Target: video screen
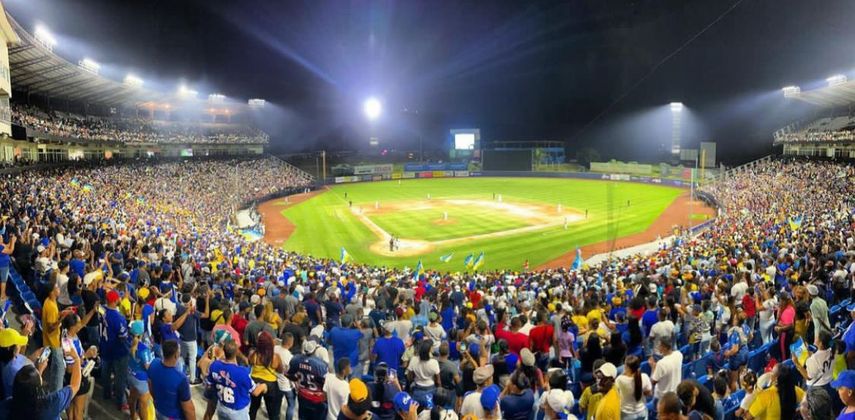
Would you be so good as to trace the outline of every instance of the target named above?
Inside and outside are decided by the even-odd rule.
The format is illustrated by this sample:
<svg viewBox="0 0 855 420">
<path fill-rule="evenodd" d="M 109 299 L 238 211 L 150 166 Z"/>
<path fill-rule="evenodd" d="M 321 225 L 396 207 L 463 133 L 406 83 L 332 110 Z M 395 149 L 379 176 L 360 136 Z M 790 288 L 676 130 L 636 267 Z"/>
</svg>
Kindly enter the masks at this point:
<svg viewBox="0 0 855 420">
<path fill-rule="evenodd" d="M 460 150 L 473 150 L 475 146 L 475 133 L 458 133 L 454 135 L 455 149 Z"/>
</svg>

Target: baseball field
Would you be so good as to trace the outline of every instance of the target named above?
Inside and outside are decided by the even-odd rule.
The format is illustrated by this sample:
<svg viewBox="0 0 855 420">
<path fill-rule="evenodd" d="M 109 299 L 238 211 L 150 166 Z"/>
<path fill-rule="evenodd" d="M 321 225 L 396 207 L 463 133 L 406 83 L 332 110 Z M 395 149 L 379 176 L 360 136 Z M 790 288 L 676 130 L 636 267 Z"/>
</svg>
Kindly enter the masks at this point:
<svg viewBox="0 0 855 420">
<path fill-rule="evenodd" d="M 463 271 L 466 256 L 484 254 L 481 270 L 504 269 L 520 270 L 527 259 L 531 268 L 549 264 L 570 265 L 575 247 L 591 248 L 595 244 L 615 246 L 617 239 L 629 238 L 648 231 L 654 222 L 667 227 L 663 237 L 673 224 L 688 224 L 689 213 L 684 220 L 663 220 L 663 213 L 685 197 L 687 191 L 679 188 L 623 182 L 535 178 L 444 178 L 360 183 L 337 185 L 308 196 L 278 199 L 264 204 L 259 208 L 268 231 L 265 240 L 288 249 L 320 257 L 339 259 L 343 246 L 354 262 L 413 268 L 420 259 L 425 267 L 451 271 Z M 394 247 L 389 244 L 392 237 L 397 239 Z M 699 205 L 695 213 L 702 213 Z"/>
</svg>

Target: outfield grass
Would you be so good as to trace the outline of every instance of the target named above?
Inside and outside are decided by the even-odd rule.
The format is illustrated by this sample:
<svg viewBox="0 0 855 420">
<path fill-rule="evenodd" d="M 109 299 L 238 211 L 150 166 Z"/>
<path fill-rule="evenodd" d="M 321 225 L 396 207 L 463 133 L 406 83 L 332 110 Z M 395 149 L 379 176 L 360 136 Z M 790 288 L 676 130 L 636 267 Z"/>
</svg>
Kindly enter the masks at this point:
<svg viewBox="0 0 855 420">
<path fill-rule="evenodd" d="M 414 266 L 420 258 L 426 267 L 452 271 L 462 271 L 462 259 L 469 254 L 485 253 L 485 269 L 520 269 L 527 258 L 532 267 L 552 260 L 576 247 L 608 240 L 610 231 L 618 238 L 645 230 L 683 190 L 670 187 L 632 183 L 562 179 L 486 178 L 456 178 L 394 181 L 337 185 L 327 192 L 284 210 L 283 214 L 298 227 L 283 247 L 316 256 L 338 258 L 343 245 L 357 262 L 396 266 Z M 354 207 L 373 209 L 378 200 L 381 207 L 426 200 L 429 193 L 432 200 L 459 199 L 493 202 L 493 193 L 502 195 L 504 202 L 547 206 L 555 209 L 559 203 L 565 209 L 574 209 L 583 215 L 587 209 L 587 219 L 570 224 L 566 230 L 560 225 L 500 238 L 491 238 L 437 247 L 425 255 L 408 257 L 388 257 L 375 254 L 368 247 L 379 239 L 350 209 L 347 201 L 352 201 Z M 449 209 L 449 218 L 457 221 L 445 225 L 433 223 L 442 216 L 436 210 L 410 211 L 367 215 L 373 222 L 388 232 L 398 234 L 401 238 L 434 241 L 499 231 L 535 224 L 524 218 L 514 217 L 485 206 L 483 210 L 469 206 L 458 211 Z M 454 252 L 452 262 L 440 263 L 439 257 Z M 608 220 L 610 207 L 614 222 L 610 230 Z"/>
<path fill-rule="evenodd" d="M 369 215 L 370 219 L 387 232 L 399 238 L 416 239 L 430 241 L 458 238 L 494 232 L 504 231 L 531 225 L 526 219 L 496 211 L 480 211 L 476 206 L 460 206 L 450 205 L 439 208 L 423 209 L 403 209 L 381 214 Z M 444 219 L 444 212 L 448 212 L 448 220 Z"/>
</svg>

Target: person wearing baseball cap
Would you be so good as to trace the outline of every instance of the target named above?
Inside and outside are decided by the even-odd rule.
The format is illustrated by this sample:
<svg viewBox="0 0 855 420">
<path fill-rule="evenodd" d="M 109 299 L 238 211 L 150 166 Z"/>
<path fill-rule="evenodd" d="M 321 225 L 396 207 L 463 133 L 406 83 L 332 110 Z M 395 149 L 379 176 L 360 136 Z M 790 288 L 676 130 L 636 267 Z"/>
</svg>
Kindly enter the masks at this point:
<svg viewBox="0 0 855 420">
<path fill-rule="evenodd" d="M 115 290 L 109 290 L 106 295 L 107 304 L 104 319 L 106 326 L 105 332 L 101 337 L 100 348 L 102 363 L 102 377 L 104 400 L 115 397 L 120 407 L 124 411 L 130 412 L 125 393 L 129 358 L 129 349 L 127 345 L 129 333 L 127 319 L 118 311 L 119 295 Z"/>
<path fill-rule="evenodd" d="M 415 418 L 416 411 L 420 405 L 406 392 L 402 391 L 396 394 L 393 400 L 394 407 L 399 416 L 404 419 Z"/>
<path fill-rule="evenodd" d="M 487 365 L 476 368 L 473 373 L 473 380 L 478 388 L 464 397 L 462 404 L 460 413 L 462 416 L 473 415 L 480 419 L 484 418 L 486 413 L 481 403 L 481 395 L 485 389 L 493 385 L 494 368 L 492 364 Z M 501 411 L 499 408 L 497 418 L 501 418 Z"/>
<path fill-rule="evenodd" d="M 349 395 L 346 403 L 341 408 L 339 418 L 343 417 L 350 420 L 361 420 L 369 418 L 372 401 L 370 390 L 362 380 L 358 379 L 351 379 L 349 382 Z"/>
<path fill-rule="evenodd" d="M 13 383 L 15 375 L 22 367 L 34 364 L 31 360 L 19 352 L 27 347 L 28 338 L 13 328 L 0 329 L 0 354 L 9 356 L 7 360 L 0 359 L 0 364 L 3 364 L 2 375 L 2 384 L 0 384 L 0 395 L 6 397 L 11 396 Z"/>
<path fill-rule="evenodd" d="M 617 376 L 617 370 L 613 363 L 605 363 L 595 371 L 595 376 L 598 382 L 599 391 L 604 394 L 597 407 L 594 417 L 598 420 L 621 420 L 620 404 L 621 405 L 620 397 L 614 384 Z"/>
<path fill-rule="evenodd" d="M 497 385 L 493 384 L 483 390 L 479 398 L 479 401 L 484 412 L 484 416 L 479 416 L 479 419 L 489 420 L 502 418 L 499 412 L 499 398 L 502 392 Z"/>
<path fill-rule="evenodd" d="M 130 334 L 133 338 L 130 348 L 130 356 L 128 364 L 128 382 L 130 386 L 129 407 L 132 419 L 137 413 L 137 403 L 139 403 L 139 413 L 140 418 L 148 418 L 148 402 L 151 397 L 150 391 L 148 385 L 148 376 L 147 371 L 154 358 L 147 339 L 143 338 L 145 330 L 144 322 L 139 319 L 130 323 L 129 330 Z"/>
<path fill-rule="evenodd" d="M 573 407 L 575 400 L 572 392 L 568 390 L 554 389 L 549 389 L 541 399 L 541 407 L 544 413 L 544 418 L 549 420 L 568 419 L 570 411 Z"/>
<path fill-rule="evenodd" d="M 845 406 L 837 419 L 850 419 L 855 417 L 855 370 L 846 370 L 842 372 L 841 371 L 836 380 L 831 383 L 831 387 L 836 389 L 838 395 Z"/>
<path fill-rule="evenodd" d="M 321 352 L 319 351 L 320 345 L 314 336 L 309 338 L 302 342 L 302 354 L 295 354 L 291 360 L 286 376 L 291 380 L 297 392 L 298 406 L 298 418 L 303 419 L 325 419 L 328 413 L 327 397 L 324 391 L 325 379 L 330 367 L 325 359 L 318 356 Z"/>
</svg>

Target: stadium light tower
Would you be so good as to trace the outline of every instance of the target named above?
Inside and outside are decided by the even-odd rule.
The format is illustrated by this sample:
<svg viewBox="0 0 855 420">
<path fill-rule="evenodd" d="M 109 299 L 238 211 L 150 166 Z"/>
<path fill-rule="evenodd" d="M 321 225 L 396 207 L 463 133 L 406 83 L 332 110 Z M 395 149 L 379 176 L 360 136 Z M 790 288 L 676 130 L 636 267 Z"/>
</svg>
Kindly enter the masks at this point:
<svg viewBox="0 0 855 420">
<path fill-rule="evenodd" d="M 801 92 L 800 87 L 796 86 L 787 86 L 781 89 L 785 98 L 790 98 L 799 96 L 800 92 Z"/>
<path fill-rule="evenodd" d="M 79 66 L 85 70 L 89 71 L 97 75 L 100 70 L 100 64 L 93 60 L 89 58 L 84 58 L 78 62 Z"/>
<path fill-rule="evenodd" d="M 366 99 L 363 105 L 363 110 L 366 116 L 370 120 L 376 120 L 381 115 L 382 111 L 382 103 L 377 99 L 373 97 Z"/>
<path fill-rule="evenodd" d="M 128 74 L 124 79 L 124 83 L 127 87 L 134 88 L 139 88 L 143 86 L 144 82 L 142 79 L 132 74 Z"/>
<path fill-rule="evenodd" d="M 669 106 L 672 114 L 672 140 L 671 151 L 672 155 L 679 155 L 681 146 L 681 125 L 682 113 L 684 106 L 681 102 L 671 102 Z"/>
<path fill-rule="evenodd" d="M 55 38 L 49 30 L 45 26 L 41 24 L 36 24 L 34 31 L 34 36 L 37 42 L 49 51 L 52 51 L 57 42 Z"/>
<path fill-rule="evenodd" d="M 221 94 L 209 94 L 208 98 L 208 102 L 212 104 L 223 104 L 225 101 L 225 95 Z"/>
</svg>

